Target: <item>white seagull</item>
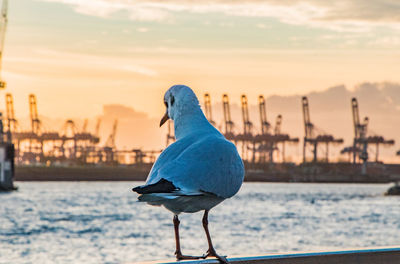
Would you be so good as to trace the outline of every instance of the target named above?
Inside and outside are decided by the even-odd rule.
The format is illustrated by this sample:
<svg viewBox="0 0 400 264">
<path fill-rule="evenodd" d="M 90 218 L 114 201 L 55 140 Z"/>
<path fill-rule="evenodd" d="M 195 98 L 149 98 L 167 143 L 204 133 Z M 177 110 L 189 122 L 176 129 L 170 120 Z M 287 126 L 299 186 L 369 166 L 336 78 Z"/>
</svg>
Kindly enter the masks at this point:
<svg viewBox="0 0 400 264">
<path fill-rule="evenodd" d="M 210 210 L 224 200 L 233 196 L 240 190 L 244 177 L 244 165 L 234 144 L 229 141 L 213 126 L 209 123 L 202 111 L 195 93 L 189 87 L 182 85 L 174 85 L 165 93 L 164 100 L 166 112 L 160 123 L 160 127 L 169 119 L 174 120 L 174 125 L 176 141 L 162 152 L 150 171 L 145 185 L 136 187 L 132 189 L 139 194 L 138 200 L 156 206 L 163 206 L 174 214 L 173 220 L 175 232 L 176 246 L 176 260 L 206 258 L 210 256 L 216 257 L 221 263 L 227 263 L 226 257 L 217 255 L 212 243 L 208 228 L 208 214 Z M 183 255 L 181 251 L 179 237 L 179 222 L 178 215 L 182 213 L 193 213 L 204 210 L 204 215 L 202 221 L 208 243 L 209 248 L 205 255 L 199 257 Z"/>
</svg>

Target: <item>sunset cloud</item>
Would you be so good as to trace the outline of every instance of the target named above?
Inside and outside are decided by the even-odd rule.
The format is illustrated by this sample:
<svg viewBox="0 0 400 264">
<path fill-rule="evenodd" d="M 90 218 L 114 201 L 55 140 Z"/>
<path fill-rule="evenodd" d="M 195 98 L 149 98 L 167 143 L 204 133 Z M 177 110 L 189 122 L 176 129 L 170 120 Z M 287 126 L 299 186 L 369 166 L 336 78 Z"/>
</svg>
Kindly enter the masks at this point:
<svg viewBox="0 0 400 264">
<path fill-rule="evenodd" d="M 174 18 L 174 13 L 181 12 L 200 13 L 218 12 L 231 16 L 270 18 L 275 18 L 284 23 L 324 28 L 337 31 L 366 31 L 373 27 L 382 26 L 388 26 L 400 30 L 400 3 L 395 0 L 388 0 L 384 1 L 374 0 L 367 1 L 359 0 L 340 0 L 333 2 L 326 2 L 315 0 L 250 0 L 242 1 L 226 0 L 204 1 L 174 0 L 153 0 L 149 1 L 137 0 L 89 0 L 85 1 L 75 0 L 40 0 L 42 1 L 59 2 L 73 6 L 76 12 L 88 15 L 104 17 L 108 17 L 118 12 L 127 12 L 129 19 L 144 21 L 162 21 Z"/>
</svg>

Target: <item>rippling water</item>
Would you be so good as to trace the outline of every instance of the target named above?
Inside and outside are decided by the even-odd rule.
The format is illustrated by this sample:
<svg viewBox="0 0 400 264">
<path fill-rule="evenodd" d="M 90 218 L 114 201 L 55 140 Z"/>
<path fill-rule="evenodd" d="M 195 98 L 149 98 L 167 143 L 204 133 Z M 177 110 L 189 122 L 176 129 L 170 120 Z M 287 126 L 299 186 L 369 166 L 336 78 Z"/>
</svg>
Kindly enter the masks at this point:
<svg viewBox="0 0 400 264">
<path fill-rule="evenodd" d="M 162 208 L 148 206 L 136 202 L 136 196 L 129 190 L 138 183 L 126 182 L 18 182 L 19 192 L 0 193 L 0 263 L 126 263 L 144 260 L 171 258 L 175 249 L 172 220 L 172 214 Z M 333 249 L 356 247 L 396 245 L 400 243 L 400 197 L 386 197 L 382 195 L 390 185 L 322 184 L 245 183 L 236 197 L 224 202 L 210 212 L 210 228 L 217 251 L 228 255 L 259 254 L 287 251 Z M 180 216 L 183 254 L 203 254 L 207 248 L 206 240 L 201 225 L 201 213 Z"/>
</svg>

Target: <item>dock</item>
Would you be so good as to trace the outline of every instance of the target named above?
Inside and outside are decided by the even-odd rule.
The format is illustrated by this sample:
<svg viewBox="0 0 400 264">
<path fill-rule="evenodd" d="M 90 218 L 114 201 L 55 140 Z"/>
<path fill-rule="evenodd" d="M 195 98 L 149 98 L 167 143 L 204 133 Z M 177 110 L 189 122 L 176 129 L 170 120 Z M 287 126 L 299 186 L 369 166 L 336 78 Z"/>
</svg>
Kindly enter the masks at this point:
<svg viewBox="0 0 400 264">
<path fill-rule="evenodd" d="M 308 252 L 283 253 L 271 254 L 261 256 L 238 256 L 228 257 L 229 263 L 236 264 L 339 264 L 389 264 L 400 263 L 400 246 L 396 246 L 394 247 L 369 248 L 332 251 Z M 218 260 L 214 259 L 207 259 L 205 260 L 198 260 L 182 261 L 170 260 L 146 262 L 137 262 L 135 263 L 150 264 L 219 264 Z"/>
</svg>

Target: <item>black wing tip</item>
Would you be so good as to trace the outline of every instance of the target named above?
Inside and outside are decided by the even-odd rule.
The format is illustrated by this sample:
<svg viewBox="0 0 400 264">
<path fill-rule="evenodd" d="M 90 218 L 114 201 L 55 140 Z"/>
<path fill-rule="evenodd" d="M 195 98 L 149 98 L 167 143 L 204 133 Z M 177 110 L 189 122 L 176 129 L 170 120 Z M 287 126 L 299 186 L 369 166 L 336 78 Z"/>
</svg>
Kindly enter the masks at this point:
<svg viewBox="0 0 400 264">
<path fill-rule="evenodd" d="M 140 194 L 141 189 L 142 187 L 141 186 L 137 186 L 137 187 L 132 188 L 132 191 Z"/>
<path fill-rule="evenodd" d="M 132 190 L 132 191 L 137 193 L 140 194 L 159 193 L 168 193 L 173 191 L 177 189 L 171 182 L 162 178 L 157 183 L 148 185 L 134 187 Z"/>
</svg>

